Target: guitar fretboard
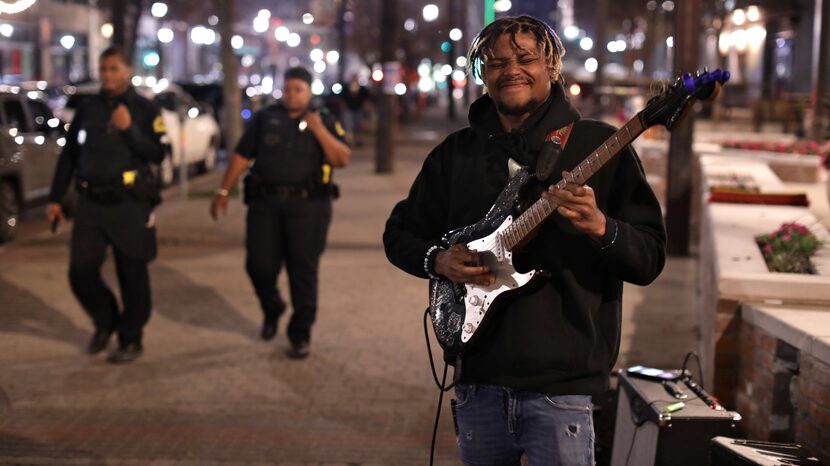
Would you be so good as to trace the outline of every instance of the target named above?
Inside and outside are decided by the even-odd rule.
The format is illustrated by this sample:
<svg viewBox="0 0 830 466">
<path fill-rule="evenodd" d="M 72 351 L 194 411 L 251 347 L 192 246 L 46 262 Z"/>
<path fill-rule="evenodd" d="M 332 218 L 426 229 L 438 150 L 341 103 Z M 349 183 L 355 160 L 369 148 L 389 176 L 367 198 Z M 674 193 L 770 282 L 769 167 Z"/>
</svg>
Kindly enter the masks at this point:
<svg viewBox="0 0 830 466">
<path fill-rule="evenodd" d="M 556 184 L 556 188 L 563 189 L 569 183 L 582 185 L 604 165 L 627 146 L 646 129 L 643 124 L 639 113 L 617 131 L 576 167 L 570 171 L 570 176 L 561 180 Z M 508 227 L 502 233 L 502 240 L 506 249 L 511 250 L 519 244 L 532 232 L 551 215 L 556 211 L 558 205 L 550 203 L 544 198 L 540 198 L 523 213 Z"/>
</svg>

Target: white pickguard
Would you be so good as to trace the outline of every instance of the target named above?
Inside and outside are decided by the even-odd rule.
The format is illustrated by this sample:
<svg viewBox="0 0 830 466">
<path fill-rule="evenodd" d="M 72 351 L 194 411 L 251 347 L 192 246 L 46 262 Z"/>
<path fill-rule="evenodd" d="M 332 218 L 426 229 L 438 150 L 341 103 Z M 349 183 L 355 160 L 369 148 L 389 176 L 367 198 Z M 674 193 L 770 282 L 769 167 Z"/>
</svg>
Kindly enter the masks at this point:
<svg viewBox="0 0 830 466">
<path fill-rule="evenodd" d="M 513 216 L 508 216 L 502 224 L 492 233 L 486 237 L 466 243 L 469 249 L 478 251 L 483 265 L 490 267 L 491 272 L 495 273 L 495 282 L 487 287 L 471 284 L 466 284 L 465 308 L 466 312 L 461 337 L 462 342 L 466 343 L 478 329 L 486 314 L 494 301 L 501 293 L 518 288 L 528 283 L 537 272 L 533 271 L 523 274 L 516 271 L 512 262 L 512 253 L 504 247 L 500 233 L 513 223 Z"/>
</svg>

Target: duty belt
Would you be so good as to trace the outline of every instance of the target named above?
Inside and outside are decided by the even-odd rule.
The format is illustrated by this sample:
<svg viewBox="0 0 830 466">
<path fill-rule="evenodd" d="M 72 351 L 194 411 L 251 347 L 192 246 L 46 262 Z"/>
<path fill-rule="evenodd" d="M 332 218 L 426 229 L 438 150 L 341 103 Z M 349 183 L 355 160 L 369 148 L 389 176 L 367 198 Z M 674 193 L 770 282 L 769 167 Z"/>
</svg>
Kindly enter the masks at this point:
<svg viewBox="0 0 830 466">
<path fill-rule="evenodd" d="M 278 184 L 263 183 L 262 188 L 264 193 L 270 196 L 273 196 L 280 200 L 299 199 L 307 199 L 311 196 L 309 191 L 305 186 Z"/>
<path fill-rule="evenodd" d="M 123 183 L 115 182 L 100 184 L 94 184 L 86 180 L 77 177 L 76 182 L 76 188 L 78 192 L 85 195 L 91 200 L 100 204 L 117 204 L 123 202 L 129 198 L 130 194 L 128 189 Z"/>
</svg>

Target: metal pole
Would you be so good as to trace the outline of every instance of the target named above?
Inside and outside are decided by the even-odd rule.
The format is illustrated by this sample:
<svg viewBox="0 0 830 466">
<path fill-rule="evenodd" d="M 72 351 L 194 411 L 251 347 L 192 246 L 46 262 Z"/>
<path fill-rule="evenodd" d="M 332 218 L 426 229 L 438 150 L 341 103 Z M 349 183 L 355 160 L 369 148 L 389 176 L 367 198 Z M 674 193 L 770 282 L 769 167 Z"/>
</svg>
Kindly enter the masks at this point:
<svg viewBox="0 0 830 466">
<path fill-rule="evenodd" d="M 456 108 L 454 95 L 455 85 L 451 73 L 447 80 L 448 111 L 447 115 L 450 120 L 456 120 Z M 447 31 L 449 31 L 456 26 L 456 4 L 455 0 L 448 0 L 448 9 L 447 20 L 448 24 Z M 449 49 L 446 54 L 448 60 L 448 64 L 454 69 L 455 68 L 454 59 L 455 45 L 453 40 L 448 37 L 446 42 L 449 43 Z"/>
<path fill-rule="evenodd" d="M 338 67 L 338 82 L 345 87 L 347 84 L 346 77 L 347 63 L 347 40 L 345 28 L 345 21 L 344 17 L 347 9 L 346 0 L 338 0 L 338 17 L 337 21 L 338 29 L 338 44 L 340 56 Z"/>
<path fill-rule="evenodd" d="M 397 97 L 393 91 L 392 86 L 389 82 L 392 78 L 387 71 L 391 71 L 391 67 L 385 66 L 395 61 L 395 50 L 397 46 L 397 35 L 398 30 L 397 11 L 398 7 L 397 0 L 384 0 L 382 4 L 382 19 L 381 23 L 388 26 L 381 28 L 381 61 L 385 69 L 384 76 L 379 88 L 376 151 L 376 164 L 375 169 L 376 173 L 391 173 L 393 169 L 394 153 L 393 138 L 396 116 Z"/>
</svg>

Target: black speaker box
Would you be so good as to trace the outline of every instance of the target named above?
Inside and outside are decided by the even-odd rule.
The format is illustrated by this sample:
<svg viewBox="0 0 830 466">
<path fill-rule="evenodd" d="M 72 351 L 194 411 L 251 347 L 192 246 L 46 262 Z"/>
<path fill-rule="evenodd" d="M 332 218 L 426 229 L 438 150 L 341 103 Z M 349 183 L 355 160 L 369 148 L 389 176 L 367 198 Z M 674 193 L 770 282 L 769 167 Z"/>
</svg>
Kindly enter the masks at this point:
<svg viewBox="0 0 830 466">
<path fill-rule="evenodd" d="M 767 442 L 736 439 L 724 437 L 716 437 L 712 439 L 711 460 L 711 466 L 779 466 L 788 465 L 811 466 L 821 466 L 821 462 L 800 445 L 794 444 Z"/>
<path fill-rule="evenodd" d="M 611 466 L 706 466 L 710 464 L 710 440 L 717 436 L 735 436 L 740 415 L 736 412 L 712 409 L 681 381 L 676 383 L 689 397 L 684 400 L 674 398 L 660 382 L 631 377 L 620 370 L 618 397 Z M 678 411 L 667 413 L 666 407 L 683 400 L 685 406 Z"/>
</svg>

